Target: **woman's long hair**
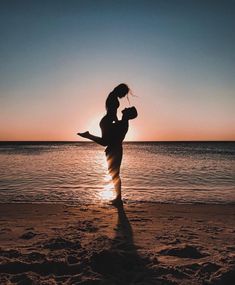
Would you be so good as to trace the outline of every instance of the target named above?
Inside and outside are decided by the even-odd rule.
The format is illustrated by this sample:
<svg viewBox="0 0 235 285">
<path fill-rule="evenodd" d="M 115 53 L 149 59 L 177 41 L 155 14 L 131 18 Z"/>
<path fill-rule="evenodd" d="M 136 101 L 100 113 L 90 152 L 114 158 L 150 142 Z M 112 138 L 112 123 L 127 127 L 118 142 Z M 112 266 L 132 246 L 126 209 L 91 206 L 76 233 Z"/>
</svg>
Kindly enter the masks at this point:
<svg viewBox="0 0 235 285">
<path fill-rule="evenodd" d="M 118 97 L 118 95 L 123 94 L 124 94 L 125 97 L 128 93 L 130 89 L 129 88 L 126 83 L 122 83 L 120 84 L 113 89 L 109 94 L 106 100 L 105 107 L 106 105 L 106 110 L 107 110 L 109 106 L 107 105 L 110 103 Z"/>
</svg>

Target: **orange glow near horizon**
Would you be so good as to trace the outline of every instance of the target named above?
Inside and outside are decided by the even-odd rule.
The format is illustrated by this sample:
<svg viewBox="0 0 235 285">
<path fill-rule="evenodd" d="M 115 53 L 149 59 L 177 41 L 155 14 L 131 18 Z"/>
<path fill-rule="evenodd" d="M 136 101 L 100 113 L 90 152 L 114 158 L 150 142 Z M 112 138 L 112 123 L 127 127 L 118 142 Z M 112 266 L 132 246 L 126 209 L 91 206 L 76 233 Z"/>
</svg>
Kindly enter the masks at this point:
<svg viewBox="0 0 235 285">
<path fill-rule="evenodd" d="M 25 104 L 17 100 L 13 102 L 10 111 L 3 104 L 0 116 L 1 123 L 0 130 L 0 141 L 89 141 L 76 135 L 77 133 L 89 130 L 92 134 L 100 136 L 101 134 L 99 123 L 105 112 L 104 103 L 108 92 L 115 84 L 111 82 L 106 86 L 99 89 L 99 83 L 91 88 L 84 88 L 85 91 L 78 94 L 77 86 L 65 84 L 63 89 L 58 86 L 53 90 L 44 91 L 45 101 L 34 103 L 30 97 Z M 177 102 L 172 102 L 167 97 L 171 95 L 168 90 L 159 91 L 158 97 L 144 97 L 146 93 L 154 94 L 155 90 L 145 91 L 146 85 L 133 87 L 138 97 L 131 98 L 131 104 L 137 107 L 139 115 L 135 120 L 130 121 L 129 128 L 125 141 L 160 141 L 228 140 L 235 141 L 235 121 L 233 124 L 232 112 L 227 111 L 219 108 L 219 102 L 217 108 L 211 109 L 204 104 L 200 109 L 200 102 L 193 104 L 186 102 L 177 107 Z M 121 109 L 128 107 L 126 99 L 122 99 L 118 112 L 119 120 L 121 117 Z M 52 98 L 47 97 L 50 93 L 57 94 L 57 101 Z M 70 100 L 68 103 L 66 93 L 70 94 Z M 93 95 L 83 97 L 85 93 Z M 28 90 L 28 94 L 34 91 Z M 78 100 L 82 97 L 82 101 Z"/>
<path fill-rule="evenodd" d="M 159 130 L 151 131 L 147 134 L 145 129 L 141 134 L 141 128 L 139 125 L 138 132 L 132 130 L 131 126 L 126 136 L 125 141 L 235 141 L 235 135 L 231 134 L 229 130 L 222 133 L 210 133 L 205 131 L 203 132 L 198 130 L 192 131 L 178 132 L 163 131 Z M 73 128 L 70 132 L 63 133 L 65 132 L 36 132 L 32 130 L 26 132 L 16 129 L 14 133 L 6 132 L 2 132 L 0 136 L 0 141 L 79 141 L 88 142 L 89 140 L 80 137 L 75 134 L 81 130 L 77 128 Z M 100 136 L 100 132 L 99 128 L 95 127 L 89 129 L 90 133 Z"/>
</svg>

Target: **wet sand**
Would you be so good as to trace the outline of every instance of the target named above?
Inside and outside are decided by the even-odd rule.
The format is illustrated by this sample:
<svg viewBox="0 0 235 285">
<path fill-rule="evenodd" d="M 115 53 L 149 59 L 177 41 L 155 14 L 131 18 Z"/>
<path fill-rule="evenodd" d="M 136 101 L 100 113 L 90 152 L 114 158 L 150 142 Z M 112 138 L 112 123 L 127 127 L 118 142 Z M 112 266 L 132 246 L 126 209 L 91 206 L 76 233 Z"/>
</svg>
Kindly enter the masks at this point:
<svg viewBox="0 0 235 285">
<path fill-rule="evenodd" d="M 0 284 L 102 284 L 205 284 L 235 284 L 235 206 L 229 205 L 183 205 L 144 203 L 126 204 L 122 207 L 117 208 L 106 204 L 83 206 L 71 206 L 47 204 L 0 204 Z"/>
</svg>

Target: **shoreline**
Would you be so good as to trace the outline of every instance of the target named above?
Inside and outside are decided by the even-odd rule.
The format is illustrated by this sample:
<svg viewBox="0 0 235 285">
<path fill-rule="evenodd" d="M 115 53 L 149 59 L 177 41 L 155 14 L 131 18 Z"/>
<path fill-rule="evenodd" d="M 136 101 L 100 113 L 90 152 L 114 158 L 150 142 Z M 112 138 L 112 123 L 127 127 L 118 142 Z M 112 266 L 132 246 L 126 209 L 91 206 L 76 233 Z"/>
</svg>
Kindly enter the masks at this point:
<svg viewBox="0 0 235 285">
<path fill-rule="evenodd" d="M 224 143 L 222 142 L 229 143 L 235 143 L 235 140 L 143 140 L 135 141 L 125 140 L 124 143 L 192 143 L 201 143 Z M 11 143 L 55 143 L 94 143 L 94 142 L 82 140 L 67 141 L 59 140 L 48 140 L 50 141 L 44 140 L 2 140 L 1 139 L 0 144 Z"/>
<path fill-rule="evenodd" d="M 1 202 L 0 200 L 0 206 L 3 205 L 31 205 L 29 204 L 36 205 L 58 205 L 68 207 L 73 207 L 84 206 L 88 207 L 97 206 L 110 206 L 110 205 L 109 201 L 104 201 L 98 200 L 95 202 L 89 202 L 85 203 L 82 201 L 75 201 L 68 203 L 64 201 L 11 201 Z M 175 201 L 177 202 L 172 202 L 149 201 L 127 200 L 123 199 L 123 205 L 127 207 L 131 205 L 137 206 L 140 205 L 144 204 L 152 206 L 164 205 L 187 206 L 235 206 L 235 201 L 229 202 L 187 202 L 181 202 Z"/>
<path fill-rule="evenodd" d="M 235 209 L 234 205 L 202 204 L 173 204 L 140 202 L 142 203 L 124 203 L 124 207 L 116 208 L 110 205 L 103 203 L 96 205 L 83 205 L 71 206 L 60 204 L 5 203 L 0 205 L 0 284 L 101 284 L 190 284 L 233 284 L 235 277 Z"/>
</svg>

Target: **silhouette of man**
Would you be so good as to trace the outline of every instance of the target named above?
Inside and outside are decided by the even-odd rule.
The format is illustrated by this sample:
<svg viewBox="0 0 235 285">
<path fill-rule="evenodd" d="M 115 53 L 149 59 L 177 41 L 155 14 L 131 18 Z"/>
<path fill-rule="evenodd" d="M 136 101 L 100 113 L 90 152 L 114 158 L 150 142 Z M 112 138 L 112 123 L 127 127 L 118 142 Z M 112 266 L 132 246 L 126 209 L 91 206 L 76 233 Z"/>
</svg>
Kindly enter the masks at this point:
<svg viewBox="0 0 235 285">
<path fill-rule="evenodd" d="M 105 133 L 106 133 L 105 140 L 101 137 L 95 136 L 88 131 L 83 133 L 78 133 L 78 135 L 91 140 L 103 146 L 106 146 L 105 152 L 108 165 L 108 169 L 111 176 L 115 188 L 116 194 L 116 198 L 112 201 L 113 205 L 122 203 L 121 196 L 121 188 L 120 169 L 122 158 L 123 151 L 122 146 L 123 141 L 125 137 L 129 127 L 129 120 L 133 119 L 137 117 L 137 111 L 135 107 L 131 107 L 129 108 L 125 108 L 122 112 L 122 119 L 106 126 Z"/>
<path fill-rule="evenodd" d="M 133 119 L 137 117 L 137 111 L 135 107 L 125 108 L 122 112 L 122 119 L 112 124 L 111 128 L 109 130 L 108 138 L 107 143 L 107 147 L 105 150 L 108 167 L 109 174 L 111 175 L 114 186 L 116 193 L 116 198 L 112 202 L 114 205 L 122 203 L 121 189 L 120 168 L 122 160 L 123 151 L 122 144 L 128 130 L 129 126 L 129 120 Z"/>
</svg>

